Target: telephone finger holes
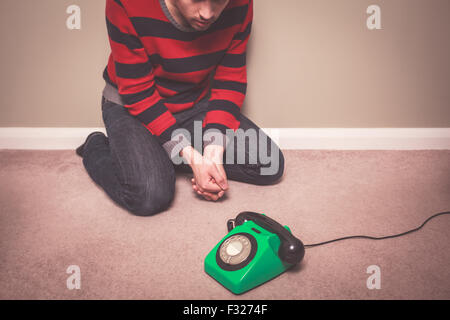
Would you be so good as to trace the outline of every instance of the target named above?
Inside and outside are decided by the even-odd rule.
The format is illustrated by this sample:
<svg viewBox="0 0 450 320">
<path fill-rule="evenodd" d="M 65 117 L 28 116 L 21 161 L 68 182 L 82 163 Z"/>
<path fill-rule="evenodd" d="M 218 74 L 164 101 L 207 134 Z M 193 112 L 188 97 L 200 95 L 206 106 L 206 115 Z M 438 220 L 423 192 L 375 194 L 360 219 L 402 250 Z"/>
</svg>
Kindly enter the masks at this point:
<svg viewBox="0 0 450 320">
<path fill-rule="evenodd" d="M 252 260 L 256 253 L 257 245 L 256 239 L 252 235 L 245 233 L 239 233 L 231 236 L 224 241 L 220 246 L 217 252 L 216 259 L 219 266 L 224 269 L 230 271 L 237 270 L 242 268 L 246 265 Z"/>
</svg>

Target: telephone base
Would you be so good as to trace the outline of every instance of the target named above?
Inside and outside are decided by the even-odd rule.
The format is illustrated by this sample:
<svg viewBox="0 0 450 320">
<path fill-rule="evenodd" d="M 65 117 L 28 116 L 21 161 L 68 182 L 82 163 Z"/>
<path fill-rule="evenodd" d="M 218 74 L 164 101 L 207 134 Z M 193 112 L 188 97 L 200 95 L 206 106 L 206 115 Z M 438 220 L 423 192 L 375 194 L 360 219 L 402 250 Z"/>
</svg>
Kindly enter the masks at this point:
<svg viewBox="0 0 450 320">
<path fill-rule="evenodd" d="M 280 245 L 280 239 L 275 233 L 269 232 L 252 221 L 249 220 L 231 230 L 211 251 L 206 257 L 204 265 L 205 272 L 212 277 L 226 288 L 235 294 L 241 294 L 274 278 L 293 266 L 284 262 L 279 258 L 278 253 Z M 290 233 L 290 229 L 286 226 L 285 227 Z"/>
</svg>

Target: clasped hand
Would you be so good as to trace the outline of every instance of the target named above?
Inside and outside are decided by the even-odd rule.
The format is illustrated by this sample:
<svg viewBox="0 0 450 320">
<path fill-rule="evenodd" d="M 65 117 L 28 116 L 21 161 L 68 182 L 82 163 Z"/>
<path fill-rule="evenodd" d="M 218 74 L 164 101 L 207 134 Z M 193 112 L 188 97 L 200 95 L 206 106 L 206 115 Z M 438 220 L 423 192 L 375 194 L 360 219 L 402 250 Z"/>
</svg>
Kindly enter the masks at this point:
<svg viewBox="0 0 450 320">
<path fill-rule="evenodd" d="M 205 198 L 207 200 L 211 201 L 216 201 L 223 196 L 226 190 L 228 190 L 228 186 L 226 174 L 222 162 L 224 149 L 222 146 L 212 145 L 206 146 L 202 155 L 195 149 L 191 146 L 185 147 L 180 154 L 188 163 L 192 169 L 194 177 L 191 180 L 192 186 L 194 191 Z"/>
</svg>

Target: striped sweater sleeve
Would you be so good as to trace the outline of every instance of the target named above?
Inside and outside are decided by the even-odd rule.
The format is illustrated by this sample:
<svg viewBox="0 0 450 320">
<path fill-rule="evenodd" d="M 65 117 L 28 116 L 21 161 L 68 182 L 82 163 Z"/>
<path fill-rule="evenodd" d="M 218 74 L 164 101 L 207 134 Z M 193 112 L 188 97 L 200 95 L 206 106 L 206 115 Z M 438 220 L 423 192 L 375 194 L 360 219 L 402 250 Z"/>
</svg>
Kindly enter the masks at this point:
<svg viewBox="0 0 450 320">
<path fill-rule="evenodd" d="M 210 140 L 204 136 L 204 140 L 210 142 L 203 144 L 205 146 L 211 143 L 225 146 L 229 142 L 226 136 L 226 130 L 231 129 L 234 131 L 239 128 L 240 122 L 239 120 L 241 108 L 245 98 L 247 86 L 246 52 L 248 40 L 250 36 L 253 18 L 253 0 L 249 0 L 246 16 L 239 30 L 235 35 L 230 46 L 216 69 L 211 88 L 211 96 L 209 100 L 209 109 L 203 121 L 203 128 L 206 136 L 206 130 L 213 129 L 215 140 Z M 216 134 L 221 132 L 222 138 L 218 140 L 219 135 Z"/>
<path fill-rule="evenodd" d="M 106 22 L 110 46 L 115 68 L 117 85 L 119 93 L 129 113 L 137 118 L 152 134 L 156 136 L 165 149 L 169 156 L 173 157 L 172 152 L 174 147 L 178 145 L 178 152 L 185 146 L 190 144 L 184 136 L 177 136 L 171 141 L 173 131 L 177 129 L 178 125 L 173 115 L 166 106 L 163 99 L 156 89 L 154 78 L 153 68 L 145 49 L 120 0 L 106 0 Z"/>
</svg>

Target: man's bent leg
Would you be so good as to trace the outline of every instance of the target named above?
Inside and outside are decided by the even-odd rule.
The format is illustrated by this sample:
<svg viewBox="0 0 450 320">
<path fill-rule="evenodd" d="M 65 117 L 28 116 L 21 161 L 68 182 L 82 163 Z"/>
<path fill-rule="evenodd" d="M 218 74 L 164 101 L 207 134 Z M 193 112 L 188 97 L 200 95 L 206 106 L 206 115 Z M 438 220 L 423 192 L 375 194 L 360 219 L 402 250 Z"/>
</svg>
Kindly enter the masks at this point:
<svg viewBox="0 0 450 320">
<path fill-rule="evenodd" d="M 258 126 L 241 113 L 239 130 L 234 133 L 225 151 L 223 160 L 225 169 L 228 179 L 259 185 L 269 185 L 277 183 L 284 173 L 284 157 L 282 152 L 276 143 L 261 130 Z"/>
<path fill-rule="evenodd" d="M 102 98 L 103 118 L 108 136 L 109 143 L 100 139 L 93 139 L 86 146 L 83 161 L 87 171 L 93 180 L 104 189 L 107 194 L 120 206 L 137 215 L 153 215 L 166 209 L 172 202 L 175 190 L 175 174 L 173 165 L 166 153 L 157 140 L 147 129 L 122 106 L 109 101 Z"/>
</svg>

